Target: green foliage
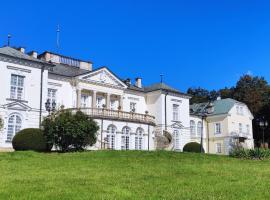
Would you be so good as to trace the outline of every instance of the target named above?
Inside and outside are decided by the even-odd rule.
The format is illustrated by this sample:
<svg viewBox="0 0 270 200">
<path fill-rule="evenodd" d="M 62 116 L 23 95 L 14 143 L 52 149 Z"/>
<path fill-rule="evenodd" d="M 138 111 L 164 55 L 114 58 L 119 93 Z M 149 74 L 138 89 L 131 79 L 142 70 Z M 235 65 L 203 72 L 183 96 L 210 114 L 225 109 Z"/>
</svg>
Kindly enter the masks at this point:
<svg viewBox="0 0 270 200">
<path fill-rule="evenodd" d="M 0 117 L 0 129 L 1 131 L 4 125 L 3 119 Z"/>
<path fill-rule="evenodd" d="M 45 151 L 49 150 L 47 147 L 46 141 L 42 131 L 39 129 L 31 128 L 26 129 L 22 130 L 16 134 L 13 138 L 12 142 L 13 148 L 17 151 L 26 150 L 41 151 Z"/>
<path fill-rule="evenodd" d="M 188 143 L 184 146 L 183 151 L 186 152 L 191 152 L 200 153 L 201 151 L 201 145 L 199 143 L 195 142 L 191 142 L 189 143 Z M 203 151 L 204 153 L 204 150 Z"/>
<path fill-rule="evenodd" d="M 97 123 L 87 115 L 80 111 L 78 111 L 74 114 L 67 110 L 60 112 L 56 117 L 52 118 L 46 118 L 43 122 L 44 134 L 46 138 L 48 144 L 56 146 L 59 150 L 64 152 L 74 150 L 83 150 L 86 146 L 91 146 L 96 143 L 96 133 L 99 129 Z"/>
<path fill-rule="evenodd" d="M 233 157 L 245 159 L 260 159 L 258 160 L 269 159 L 270 157 L 270 150 L 268 149 L 259 148 L 251 149 L 245 149 L 240 147 L 236 147 L 238 148 L 234 148 L 230 153 L 230 156 Z"/>
</svg>

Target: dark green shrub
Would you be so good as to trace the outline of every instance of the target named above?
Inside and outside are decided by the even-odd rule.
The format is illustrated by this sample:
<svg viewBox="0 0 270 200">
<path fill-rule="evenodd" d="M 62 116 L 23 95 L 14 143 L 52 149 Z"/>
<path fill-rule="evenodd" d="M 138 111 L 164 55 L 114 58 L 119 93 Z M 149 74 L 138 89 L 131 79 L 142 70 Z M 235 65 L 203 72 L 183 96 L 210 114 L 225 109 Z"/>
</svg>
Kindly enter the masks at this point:
<svg viewBox="0 0 270 200">
<path fill-rule="evenodd" d="M 0 116 L 0 131 L 2 129 L 4 125 L 3 120 Z"/>
<path fill-rule="evenodd" d="M 46 141 L 42 131 L 40 129 L 30 128 L 29 129 L 25 129 L 18 132 L 13 138 L 12 143 L 13 147 L 16 151 L 25 150 L 42 151 L 46 151 L 50 149 L 47 147 Z"/>
<path fill-rule="evenodd" d="M 99 128 L 96 122 L 87 115 L 80 111 L 78 111 L 74 114 L 67 110 L 64 110 L 59 112 L 56 116 L 47 118 L 43 122 L 44 133 L 47 143 L 48 144 L 53 145 L 59 150 L 64 152 L 68 151 L 81 150 L 88 146 L 91 146 L 96 143 L 96 134 Z"/>
<path fill-rule="evenodd" d="M 258 160 L 269 159 L 270 157 L 270 150 L 268 149 L 259 148 L 251 149 L 245 149 L 241 147 L 236 147 L 230 152 L 230 156 L 232 157 L 246 159 L 260 159 Z"/>
<path fill-rule="evenodd" d="M 193 142 L 189 142 L 191 143 L 188 143 L 184 146 L 183 151 L 186 152 L 191 152 L 200 153 L 201 151 L 201 145 L 199 143 Z M 204 148 L 203 151 L 204 153 Z"/>
</svg>

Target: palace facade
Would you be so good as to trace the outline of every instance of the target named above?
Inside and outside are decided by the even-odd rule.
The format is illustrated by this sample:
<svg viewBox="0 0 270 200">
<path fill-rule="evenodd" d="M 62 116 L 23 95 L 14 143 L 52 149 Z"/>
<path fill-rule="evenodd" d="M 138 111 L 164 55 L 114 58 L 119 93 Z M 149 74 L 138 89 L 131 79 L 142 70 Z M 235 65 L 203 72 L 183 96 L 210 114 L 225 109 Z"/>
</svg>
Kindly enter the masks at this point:
<svg viewBox="0 0 270 200">
<path fill-rule="evenodd" d="M 20 130 L 27 128 L 39 128 L 44 117 L 48 116 L 49 112 L 53 107 L 57 110 L 61 108 L 68 109 L 74 112 L 79 109 L 96 120 L 100 128 L 97 142 L 91 149 L 139 150 L 148 150 L 163 149 L 181 151 L 186 144 L 193 141 L 197 142 L 203 141 L 205 151 L 211 153 L 219 153 L 214 150 L 212 143 L 221 143 L 211 139 L 216 135 L 210 134 L 211 128 L 204 128 L 197 123 L 200 119 L 201 113 L 193 110 L 194 106 L 189 105 L 190 96 L 179 91 L 163 83 L 158 83 L 148 86 L 144 86 L 141 78 L 136 78 L 133 85 L 131 79 L 121 79 L 106 67 L 102 67 L 94 69 L 92 63 L 46 51 L 39 55 L 33 51 L 25 54 L 25 48 L 12 48 L 7 46 L 0 48 L 0 82 L 1 86 L 0 103 L 0 116 L 4 122 L 4 127 L 0 132 L 0 148 L 12 148 L 11 142 L 14 135 Z M 249 127 L 248 137 L 240 140 L 249 141 L 249 148 L 253 148 L 252 123 L 252 115 L 244 104 L 236 101 L 235 105 L 243 105 L 245 112 L 240 118 L 236 117 L 231 120 L 237 123 L 244 118 L 243 126 Z M 215 122 L 219 120 L 224 121 L 219 112 L 214 112 L 202 120 L 208 123 L 213 119 Z M 227 133 L 232 132 L 231 128 L 222 128 L 221 130 Z M 195 125 L 195 130 L 201 129 L 194 138 L 194 130 L 193 121 Z M 227 116 L 232 115 L 228 109 L 227 113 L 221 113 Z M 231 123 L 225 123 L 224 126 L 231 127 Z M 224 149 L 221 153 L 228 154 Z M 204 138 L 198 141 L 196 137 Z M 212 109 L 218 109 L 214 105 Z"/>
</svg>

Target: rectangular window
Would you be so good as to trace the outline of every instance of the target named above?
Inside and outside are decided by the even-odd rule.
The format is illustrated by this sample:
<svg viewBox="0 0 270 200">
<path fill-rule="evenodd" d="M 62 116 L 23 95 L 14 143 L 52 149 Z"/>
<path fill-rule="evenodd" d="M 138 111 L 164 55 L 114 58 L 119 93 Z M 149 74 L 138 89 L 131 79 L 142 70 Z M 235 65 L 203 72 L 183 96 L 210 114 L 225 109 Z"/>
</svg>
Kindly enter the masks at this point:
<svg viewBox="0 0 270 200">
<path fill-rule="evenodd" d="M 247 134 L 249 135 L 250 133 L 250 128 L 248 124 L 246 127 Z"/>
<path fill-rule="evenodd" d="M 81 107 L 84 108 L 89 107 L 89 95 L 85 94 L 81 94 Z"/>
<path fill-rule="evenodd" d="M 173 104 L 173 121 L 178 121 L 179 119 L 179 105 L 175 104 Z"/>
<path fill-rule="evenodd" d="M 215 126 L 215 134 L 221 134 L 221 124 L 220 123 L 216 123 Z"/>
<path fill-rule="evenodd" d="M 130 102 L 130 112 L 136 112 L 136 107 L 137 107 L 136 103 L 132 102 Z"/>
<path fill-rule="evenodd" d="M 243 107 L 240 107 L 240 115 L 241 115 L 245 114 L 243 112 Z"/>
<path fill-rule="evenodd" d="M 239 123 L 239 133 L 242 133 L 243 129 L 242 131 L 242 123 Z"/>
<path fill-rule="evenodd" d="M 11 99 L 15 99 L 22 100 L 23 98 L 24 78 L 25 78 L 24 76 L 16 75 L 12 74 L 11 76 L 10 91 L 10 97 Z"/>
<path fill-rule="evenodd" d="M 102 103 L 104 98 L 102 97 L 97 97 L 96 102 L 97 109 L 98 108 L 102 108 L 103 107 Z"/>
<path fill-rule="evenodd" d="M 216 153 L 222 153 L 221 143 L 216 143 Z"/>
<path fill-rule="evenodd" d="M 238 115 L 239 113 L 239 106 L 236 106 L 236 109 Z"/>
<path fill-rule="evenodd" d="M 47 100 L 49 100 L 50 104 L 51 108 L 52 107 L 52 103 L 56 103 L 57 101 L 56 96 L 57 90 L 55 89 L 48 88 Z"/>
</svg>

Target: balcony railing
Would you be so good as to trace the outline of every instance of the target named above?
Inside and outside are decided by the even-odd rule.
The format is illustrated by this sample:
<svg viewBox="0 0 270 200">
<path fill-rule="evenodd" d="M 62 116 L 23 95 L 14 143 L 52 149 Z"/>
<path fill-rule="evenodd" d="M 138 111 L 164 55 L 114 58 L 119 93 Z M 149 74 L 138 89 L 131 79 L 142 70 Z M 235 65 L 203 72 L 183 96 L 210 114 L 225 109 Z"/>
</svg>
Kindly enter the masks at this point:
<svg viewBox="0 0 270 200">
<path fill-rule="evenodd" d="M 135 122 L 145 124 L 155 125 L 155 117 L 147 114 L 142 114 L 130 112 L 126 112 L 118 110 L 114 110 L 99 108 L 71 108 L 69 109 L 64 109 L 70 111 L 73 113 L 77 112 L 79 110 L 95 119 L 102 119 L 115 120 L 122 121 Z"/>
</svg>

